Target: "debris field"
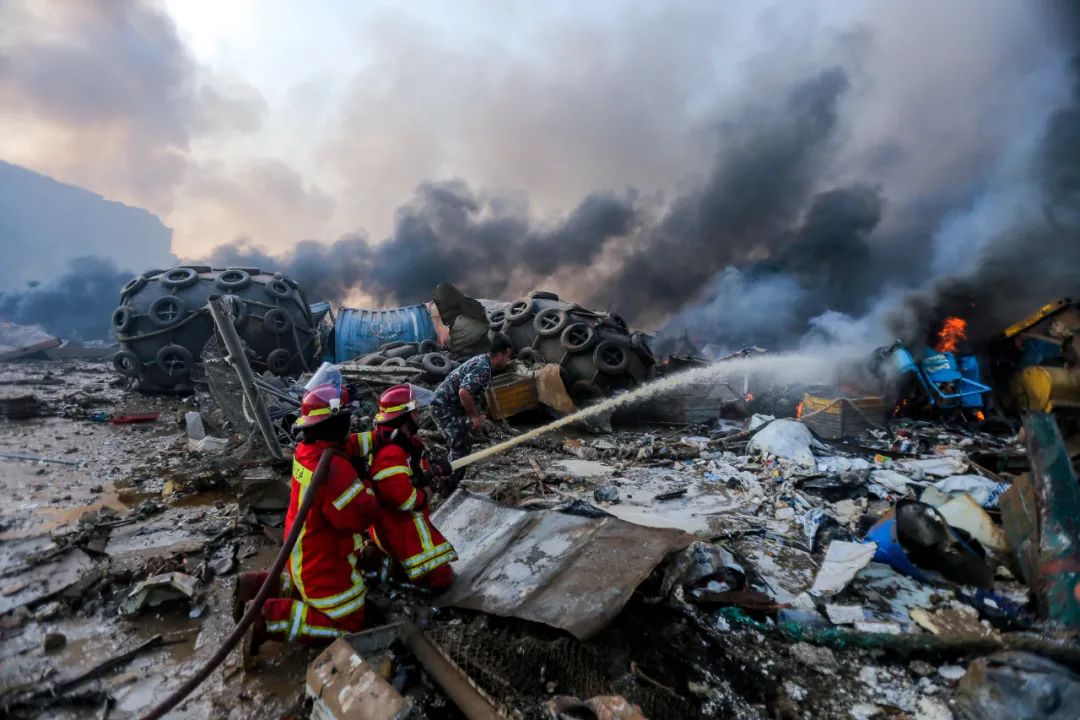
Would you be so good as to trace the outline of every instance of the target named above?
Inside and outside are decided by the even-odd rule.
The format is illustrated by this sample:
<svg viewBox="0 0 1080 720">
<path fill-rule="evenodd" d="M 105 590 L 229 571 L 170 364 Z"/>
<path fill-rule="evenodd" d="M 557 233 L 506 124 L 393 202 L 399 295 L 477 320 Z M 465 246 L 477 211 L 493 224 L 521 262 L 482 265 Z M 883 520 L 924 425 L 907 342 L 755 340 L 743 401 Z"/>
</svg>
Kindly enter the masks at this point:
<svg viewBox="0 0 1080 720">
<path fill-rule="evenodd" d="M 471 466 L 461 486 L 439 497 L 431 518 L 458 551 L 451 588 L 435 595 L 370 576 L 366 630 L 320 648 L 273 644 L 248 671 L 237 649 L 169 717 L 837 718 L 1072 717 L 1080 691 L 1080 569 L 1080 490 L 1067 405 L 1004 409 L 990 400 L 991 380 L 951 348 L 912 353 L 898 343 L 871 356 L 869 377 L 888 359 L 898 361 L 879 395 L 854 381 L 820 386 L 764 381 L 749 371 L 760 348 L 708 360 L 692 350 L 584 395 L 530 333 L 513 370 L 493 386 L 478 447 L 513 445 Z M 217 650 L 233 627 L 231 603 L 238 573 L 267 568 L 282 542 L 292 452 L 287 425 L 295 419 L 303 381 L 239 361 L 226 349 L 240 337 L 219 327 L 183 370 L 186 393 L 134 392 L 132 374 L 104 359 L 42 359 L 39 347 L 0 365 L 0 480 L 8 500 L 0 511 L 0 706 L 9 717 L 140 717 L 188 678 Z M 435 386 L 443 368 L 408 362 L 405 342 L 339 365 L 358 393 L 354 422 L 367 427 L 380 391 L 402 381 Z M 627 404 L 529 438 L 551 418 L 680 372 L 699 374 L 639 403 Z M 488 305 L 500 328 L 521 306 Z M 555 318 L 566 324 L 564 310 L 543 302 L 528 312 Z M 437 447 L 444 439 L 425 415 L 421 435 Z"/>
</svg>

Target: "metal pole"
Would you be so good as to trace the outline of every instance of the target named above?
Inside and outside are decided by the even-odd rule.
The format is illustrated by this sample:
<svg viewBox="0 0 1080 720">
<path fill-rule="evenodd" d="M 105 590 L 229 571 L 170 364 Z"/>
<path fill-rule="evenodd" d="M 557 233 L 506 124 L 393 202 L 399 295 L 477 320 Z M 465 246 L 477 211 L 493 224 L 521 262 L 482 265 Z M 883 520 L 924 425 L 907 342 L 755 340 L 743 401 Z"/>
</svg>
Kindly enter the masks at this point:
<svg viewBox="0 0 1080 720">
<path fill-rule="evenodd" d="M 283 460 L 284 455 L 272 426 L 267 409 L 256 386 L 256 378 L 244 352 L 242 342 L 233 324 L 232 319 L 222 300 L 211 300 L 208 305 L 215 324 L 228 352 L 228 361 L 236 371 L 244 394 L 252 408 L 261 433 L 274 459 Z"/>
</svg>

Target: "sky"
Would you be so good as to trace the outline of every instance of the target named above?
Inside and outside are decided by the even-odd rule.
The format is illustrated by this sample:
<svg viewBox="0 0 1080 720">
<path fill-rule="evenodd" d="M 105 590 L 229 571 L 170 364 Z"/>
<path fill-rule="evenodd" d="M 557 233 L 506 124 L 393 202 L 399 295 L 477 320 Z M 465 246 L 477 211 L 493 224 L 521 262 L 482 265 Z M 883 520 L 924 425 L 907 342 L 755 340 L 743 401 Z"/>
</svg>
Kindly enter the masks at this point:
<svg viewBox="0 0 1080 720">
<path fill-rule="evenodd" d="M 10 0 L 0 5 L 0 40 L 15 60 L 27 53 L 24 83 L 0 95 L 17 101 L 0 111 L 0 157 L 156 213 L 174 230 L 174 252 L 190 258 L 243 237 L 274 251 L 306 238 L 328 242 L 347 232 L 363 231 L 378 240 L 391 231 L 396 210 L 423 181 L 464 178 L 474 185 L 527 194 L 530 214 L 543 218 L 567 212 L 589 191 L 633 186 L 646 192 L 670 190 L 707 166 L 701 148 L 714 108 L 741 87 L 740 68 L 767 34 L 806 23 L 829 25 L 827 11 L 805 7 L 782 13 L 762 3 L 482 2 L 291 2 L 284 0 L 168 0 L 163 3 L 98 0 L 76 3 Z M 120 82 L 121 89 L 101 92 L 97 84 Z"/>
<path fill-rule="evenodd" d="M 774 0 L 701 0 L 572 2 L 269 0 L 1 0 L 0 5 L 0 158 L 157 214 L 173 231 L 173 252 L 182 259 L 272 265 L 297 274 L 335 300 L 413 303 L 441 280 L 459 282 L 473 292 L 508 298 L 540 286 L 657 326 L 684 307 L 697 327 L 701 308 L 723 336 L 731 319 L 755 332 L 766 321 L 795 337 L 815 318 L 864 318 L 887 299 L 927 292 L 999 273 L 1025 247 L 1044 247 L 1051 267 L 1077 248 L 1071 224 L 1078 219 L 1074 153 L 1080 153 L 1077 12 L 1070 0 L 833 0 L 815 3 Z M 733 298 L 748 298 L 759 312 L 725 313 Z M 1044 281 L 1017 304 L 1051 291 Z"/>
</svg>

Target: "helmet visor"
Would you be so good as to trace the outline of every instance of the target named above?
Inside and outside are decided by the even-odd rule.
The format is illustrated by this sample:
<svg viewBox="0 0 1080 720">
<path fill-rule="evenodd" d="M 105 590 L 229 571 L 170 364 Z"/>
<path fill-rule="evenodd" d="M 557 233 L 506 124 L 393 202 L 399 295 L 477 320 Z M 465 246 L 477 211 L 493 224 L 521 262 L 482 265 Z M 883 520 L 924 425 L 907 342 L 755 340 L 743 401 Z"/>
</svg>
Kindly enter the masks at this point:
<svg viewBox="0 0 1080 720">
<path fill-rule="evenodd" d="M 407 384 L 412 394 L 411 396 L 416 409 L 421 409 L 432 404 L 435 395 L 433 391 L 423 387 L 411 384 Z"/>
</svg>

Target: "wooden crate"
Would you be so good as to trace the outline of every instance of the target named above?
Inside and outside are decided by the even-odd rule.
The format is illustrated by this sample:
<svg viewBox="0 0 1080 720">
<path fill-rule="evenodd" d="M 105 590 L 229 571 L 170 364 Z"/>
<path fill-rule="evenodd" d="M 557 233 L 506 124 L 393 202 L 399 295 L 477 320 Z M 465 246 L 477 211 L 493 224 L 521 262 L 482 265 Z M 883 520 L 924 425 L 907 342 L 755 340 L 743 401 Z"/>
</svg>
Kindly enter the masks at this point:
<svg viewBox="0 0 1080 720">
<path fill-rule="evenodd" d="M 489 418 L 497 420 L 508 418 L 520 413 L 538 408 L 540 404 L 536 378 L 531 376 L 525 377 L 510 375 L 494 377 L 486 399 Z"/>
<path fill-rule="evenodd" d="M 822 438 L 835 439 L 853 436 L 868 428 L 885 424 L 887 413 L 884 397 L 877 396 L 847 397 L 837 393 L 823 390 L 805 392 L 801 406 L 800 420 Z"/>
</svg>

